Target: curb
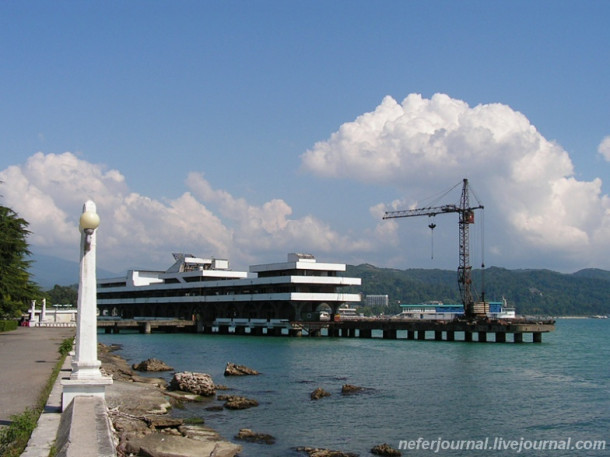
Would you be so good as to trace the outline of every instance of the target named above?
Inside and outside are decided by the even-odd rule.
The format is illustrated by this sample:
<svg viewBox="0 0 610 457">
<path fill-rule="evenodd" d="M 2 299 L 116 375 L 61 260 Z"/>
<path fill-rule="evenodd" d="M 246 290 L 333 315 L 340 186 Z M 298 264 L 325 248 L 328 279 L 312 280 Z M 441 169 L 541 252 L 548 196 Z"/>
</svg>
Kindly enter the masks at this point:
<svg viewBox="0 0 610 457">
<path fill-rule="evenodd" d="M 61 410 L 62 392 L 61 379 L 66 376 L 71 372 L 71 358 L 69 355 L 65 360 L 55 382 L 43 411 L 40 416 L 36 427 L 31 436 L 27 446 L 21 457 L 35 457 L 48 456 L 55 442 L 62 414 Z"/>
</svg>

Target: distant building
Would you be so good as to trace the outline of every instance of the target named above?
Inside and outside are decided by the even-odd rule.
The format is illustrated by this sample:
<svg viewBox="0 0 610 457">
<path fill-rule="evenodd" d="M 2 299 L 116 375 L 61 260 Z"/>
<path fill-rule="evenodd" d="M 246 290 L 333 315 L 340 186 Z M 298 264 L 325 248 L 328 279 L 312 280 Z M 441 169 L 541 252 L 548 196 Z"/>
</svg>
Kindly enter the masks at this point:
<svg viewBox="0 0 610 457">
<path fill-rule="evenodd" d="M 441 302 L 431 302 L 420 304 L 401 304 L 402 312 L 396 316 L 398 318 L 424 320 L 450 320 L 464 315 L 464 308 L 463 304 L 444 304 Z M 506 299 L 498 302 L 485 302 L 487 316 L 491 319 L 514 319 L 516 316 L 515 308 L 507 305 Z"/>
<path fill-rule="evenodd" d="M 366 295 L 365 298 L 365 305 L 368 306 L 386 306 L 386 308 L 389 304 L 389 296 L 387 295 Z"/>
<path fill-rule="evenodd" d="M 76 326 L 76 322 L 77 308 L 71 308 L 70 305 L 54 305 L 50 308 L 47 308 L 46 299 L 43 299 L 40 309 L 36 309 L 36 300 L 32 300 L 31 307 L 28 312 L 27 325 L 33 327 L 72 327 Z"/>
<path fill-rule="evenodd" d="M 286 262 L 250 266 L 249 272 L 231 271 L 227 260 L 201 258 L 186 254 L 174 254 L 175 263 L 165 271 L 131 270 L 122 278 L 98 279 L 97 302 L 100 316 L 131 318 L 144 316 L 195 319 L 204 326 L 214 327 L 239 323 L 241 325 L 266 325 L 271 324 L 286 325 L 290 322 L 319 320 L 322 312 L 334 315 L 340 306 L 347 303 L 358 303 L 361 299 L 359 293 L 342 293 L 342 288 L 361 285 L 361 278 L 340 277 L 339 273 L 346 271 L 346 264 L 320 263 L 311 254 L 288 254 Z"/>
</svg>

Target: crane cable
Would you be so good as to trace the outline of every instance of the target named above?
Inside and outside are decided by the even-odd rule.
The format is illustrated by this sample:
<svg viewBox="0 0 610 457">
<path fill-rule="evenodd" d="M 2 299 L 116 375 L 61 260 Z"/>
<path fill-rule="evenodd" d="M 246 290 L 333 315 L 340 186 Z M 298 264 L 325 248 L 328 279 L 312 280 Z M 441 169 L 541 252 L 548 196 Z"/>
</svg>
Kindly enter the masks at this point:
<svg viewBox="0 0 610 457">
<path fill-rule="evenodd" d="M 485 220 L 484 215 L 485 213 L 484 208 L 481 211 L 481 281 L 482 301 L 485 302 L 485 244 L 484 240 L 485 230 Z"/>
</svg>

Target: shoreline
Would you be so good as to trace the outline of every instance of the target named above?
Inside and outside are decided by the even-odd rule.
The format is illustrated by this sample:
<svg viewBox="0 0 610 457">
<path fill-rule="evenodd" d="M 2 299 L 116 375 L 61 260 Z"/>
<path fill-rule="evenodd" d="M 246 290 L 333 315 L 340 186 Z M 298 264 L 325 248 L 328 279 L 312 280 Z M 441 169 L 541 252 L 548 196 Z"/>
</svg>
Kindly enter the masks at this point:
<svg viewBox="0 0 610 457">
<path fill-rule="evenodd" d="M 101 368 L 104 373 L 113 377 L 113 384 L 107 387 L 105 396 L 109 419 L 112 423 L 115 442 L 118 457 L 140 456 L 153 457 L 238 457 L 243 450 L 242 446 L 221 436 L 217 431 L 205 425 L 204 419 L 192 420 L 173 417 L 171 412 L 174 407 L 180 407 L 181 403 L 202 401 L 199 396 L 188 392 L 167 390 L 168 383 L 162 378 L 141 376 L 131 368 L 125 359 L 113 352 L 121 349 L 120 345 L 107 345 L 98 343 L 98 357 L 102 364 Z M 298 454 L 313 457 L 357 457 L 354 453 L 324 448 L 307 446 L 295 446 L 290 448 L 290 455 Z M 275 443 L 275 438 L 268 434 L 256 432 L 248 428 L 241 428 L 235 439 L 240 441 L 271 445 Z M 385 456 L 396 456 L 401 454 L 384 442 L 375 446 L 377 450 L 374 454 Z M 224 408 L 231 408 L 226 405 L 234 398 L 238 401 L 252 401 L 253 400 L 235 395 L 214 394 L 214 399 L 225 402 Z M 355 390 L 341 393 L 347 395 L 367 389 L 354 386 L 350 386 Z M 231 390 L 223 385 L 216 384 L 216 390 Z M 223 408 L 223 406 L 211 406 L 211 408 Z"/>
<path fill-rule="evenodd" d="M 220 436 L 218 432 L 202 424 L 190 424 L 185 420 L 172 417 L 171 410 L 176 401 L 180 401 L 180 394 L 171 393 L 166 390 L 166 383 L 164 379 L 139 376 L 124 359 L 113 352 L 121 348 L 114 345 L 110 346 L 98 344 L 98 357 L 101 362 L 103 372 L 113 377 L 113 384 L 106 389 L 106 400 L 109 416 L 112 422 L 118 457 L 133 455 L 163 455 L 169 453 L 177 457 L 191 457 L 213 455 L 219 457 L 236 457 L 243 447 Z M 189 401 L 187 397 L 182 401 Z"/>
</svg>

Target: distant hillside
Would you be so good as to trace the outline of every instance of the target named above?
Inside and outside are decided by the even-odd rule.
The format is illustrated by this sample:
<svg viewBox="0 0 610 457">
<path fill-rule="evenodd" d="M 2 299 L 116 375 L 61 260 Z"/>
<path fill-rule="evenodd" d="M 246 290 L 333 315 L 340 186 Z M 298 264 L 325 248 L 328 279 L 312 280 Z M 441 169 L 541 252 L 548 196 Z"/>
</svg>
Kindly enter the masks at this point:
<svg viewBox="0 0 610 457">
<path fill-rule="evenodd" d="M 53 288 L 54 285 L 67 286 L 79 283 L 79 265 L 78 261 L 70 261 L 51 256 L 37 254 L 31 256 L 32 263 L 29 270 L 32 276 L 33 281 L 37 283 L 43 291 Z M 117 274 L 97 268 L 97 276 L 108 277 L 118 276 Z"/>
<path fill-rule="evenodd" d="M 473 290 L 478 296 L 481 292 L 483 279 L 485 284 L 485 295 L 487 300 L 501 300 L 504 296 L 512 306 L 516 306 L 518 313 L 524 315 L 585 315 L 610 314 L 610 271 L 595 269 L 584 269 L 572 274 L 563 274 L 548 270 L 510 270 L 494 267 L 484 270 L 484 278 L 479 270 L 474 270 L 472 274 L 474 283 Z M 362 277 L 362 286 L 351 290 L 367 295 L 372 294 L 388 294 L 393 305 L 390 312 L 399 312 L 398 303 L 409 303 L 413 304 L 436 300 L 448 303 L 456 303 L 460 301 L 456 271 L 415 269 L 402 270 L 376 267 L 368 263 L 356 266 L 348 266 L 346 276 Z M 78 263 L 44 255 L 34 255 L 30 270 L 34 280 L 44 290 L 50 290 L 54 285 L 69 286 L 78 283 Z M 105 277 L 119 276 L 115 273 L 98 269 L 98 276 Z"/>
<path fill-rule="evenodd" d="M 548 270 L 510 270 L 494 267 L 483 270 L 473 270 L 474 292 L 480 296 L 483 282 L 486 300 L 501 300 L 503 296 L 510 304 L 517 307 L 517 313 L 524 315 L 583 315 L 610 314 L 610 271 L 589 269 L 572 274 L 563 274 Z M 364 294 L 388 294 L 394 310 L 399 309 L 395 303 L 409 303 L 413 304 L 436 300 L 448 303 L 460 302 L 456 271 L 412 269 L 403 270 L 380 268 L 367 264 L 356 266 L 348 266 L 346 275 L 362 278 L 362 286 L 358 290 Z"/>
<path fill-rule="evenodd" d="M 585 278 L 598 279 L 604 280 L 610 282 L 610 271 L 607 271 L 599 269 L 584 269 L 574 273 L 574 276 Z"/>
</svg>

